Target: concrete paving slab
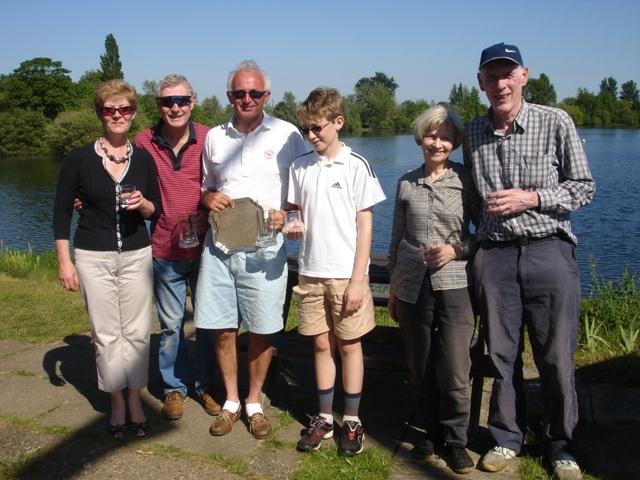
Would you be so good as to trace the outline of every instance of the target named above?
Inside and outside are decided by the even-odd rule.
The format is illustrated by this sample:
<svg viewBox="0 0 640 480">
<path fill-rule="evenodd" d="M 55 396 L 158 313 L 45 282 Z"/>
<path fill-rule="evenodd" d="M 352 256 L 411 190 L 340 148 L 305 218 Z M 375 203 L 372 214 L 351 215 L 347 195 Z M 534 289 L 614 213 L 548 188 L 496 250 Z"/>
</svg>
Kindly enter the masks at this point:
<svg viewBox="0 0 640 480">
<path fill-rule="evenodd" d="M 48 381 L 41 378 L 21 376 L 10 376 L 2 382 L 0 390 L 0 413 L 19 417 L 25 419 L 30 419 L 42 414 L 46 414 L 50 410 L 61 407 L 76 395 L 75 389 L 69 386 L 61 388 L 52 388 Z"/>
<path fill-rule="evenodd" d="M 31 344 L 9 340 L 0 340 L 0 360 L 4 361 L 5 359 L 14 354 L 21 351 L 27 350 L 31 348 Z"/>
</svg>

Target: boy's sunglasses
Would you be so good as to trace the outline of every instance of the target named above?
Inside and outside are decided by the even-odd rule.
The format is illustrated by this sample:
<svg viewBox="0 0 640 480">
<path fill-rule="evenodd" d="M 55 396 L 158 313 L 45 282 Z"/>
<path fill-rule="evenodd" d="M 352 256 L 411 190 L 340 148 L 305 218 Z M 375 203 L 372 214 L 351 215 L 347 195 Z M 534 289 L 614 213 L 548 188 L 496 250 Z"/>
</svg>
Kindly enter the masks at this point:
<svg viewBox="0 0 640 480">
<path fill-rule="evenodd" d="M 157 100 L 160 105 L 167 108 L 171 108 L 176 103 L 179 107 L 184 107 L 190 104 L 192 100 L 192 96 L 186 95 L 175 95 L 171 96 L 157 97 Z"/>
<path fill-rule="evenodd" d="M 133 114 L 135 110 L 132 106 L 125 106 L 121 107 L 102 107 L 101 112 L 103 116 L 108 117 L 113 116 L 117 111 L 121 116 L 125 116 Z"/>
<path fill-rule="evenodd" d="M 304 136 L 308 136 L 309 132 L 313 132 L 315 136 L 316 135 L 320 134 L 321 131 L 331 123 L 332 122 L 327 122 L 326 124 L 321 126 L 317 125 L 316 125 L 309 127 L 300 127 L 299 129 L 301 133 Z"/>
<path fill-rule="evenodd" d="M 242 99 L 248 94 L 251 99 L 257 100 L 263 97 L 269 91 L 267 90 L 263 91 L 259 91 L 254 89 L 248 91 L 246 90 L 239 90 L 229 91 L 226 93 L 236 99 Z"/>
</svg>

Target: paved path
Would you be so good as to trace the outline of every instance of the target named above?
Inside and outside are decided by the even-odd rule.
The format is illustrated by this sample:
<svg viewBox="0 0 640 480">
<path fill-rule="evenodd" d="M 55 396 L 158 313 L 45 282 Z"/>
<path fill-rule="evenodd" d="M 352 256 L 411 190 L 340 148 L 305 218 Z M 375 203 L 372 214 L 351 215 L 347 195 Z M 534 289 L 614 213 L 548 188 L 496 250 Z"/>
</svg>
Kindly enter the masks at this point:
<svg viewBox="0 0 640 480">
<path fill-rule="evenodd" d="M 183 418 L 175 422 L 162 421 L 160 414 L 161 382 L 156 368 L 152 368 L 149 390 L 145 395 L 145 408 L 153 428 L 143 440 L 131 442 L 116 442 L 106 436 L 108 397 L 97 390 L 94 356 L 89 336 L 77 335 L 55 344 L 37 345 L 11 341 L 0 341 L 0 462 L 4 462 L 0 478 L 21 461 L 35 456 L 33 468 L 21 478 L 117 478 L 156 479 L 164 477 L 234 479 L 244 478 L 287 479 L 296 471 L 303 456 L 292 448 L 305 421 L 305 414 L 314 411 L 313 372 L 308 362 L 281 363 L 273 379 L 266 410 L 276 429 L 273 441 L 256 441 L 250 436 L 245 425 L 239 422 L 228 436 L 215 438 L 207 433 L 211 419 L 194 400 L 187 401 Z M 582 428 L 587 469 L 607 478 L 634 478 L 636 467 L 640 466 L 640 448 L 638 440 L 640 431 L 640 390 L 605 386 L 580 387 Z M 412 461 L 408 453 L 410 445 L 397 440 L 408 438 L 402 424 L 402 412 L 396 408 L 404 405 L 404 387 L 401 376 L 367 371 L 362 413 L 367 433 L 367 446 L 374 446 L 393 455 L 394 465 L 391 476 L 393 480 L 421 478 L 446 479 L 462 477 L 453 473 L 440 460 L 433 463 Z M 463 479 L 518 479 L 515 467 L 499 474 L 487 474 L 476 470 Z M 489 446 L 486 429 L 482 428 L 470 451 L 474 459 Z M 157 351 L 157 335 L 153 335 L 152 351 Z M 530 390 L 535 398 L 536 383 L 532 380 Z M 488 380 L 485 385 L 485 404 L 490 384 Z M 152 356 L 151 365 L 157 365 L 157 356 Z"/>
</svg>

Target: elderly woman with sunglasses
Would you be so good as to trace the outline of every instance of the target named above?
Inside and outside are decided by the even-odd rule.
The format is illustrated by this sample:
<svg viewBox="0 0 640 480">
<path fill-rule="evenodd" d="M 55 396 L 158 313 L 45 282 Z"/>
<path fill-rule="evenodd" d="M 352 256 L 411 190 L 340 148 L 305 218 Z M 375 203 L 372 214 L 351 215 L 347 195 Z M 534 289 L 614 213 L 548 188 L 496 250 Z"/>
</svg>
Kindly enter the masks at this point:
<svg viewBox="0 0 640 480">
<path fill-rule="evenodd" d="M 449 154 L 460 145 L 463 137 L 463 125 L 455 110 L 438 105 L 421 113 L 414 123 L 414 136 L 425 162 L 401 177 L 398 182 L 390 247 L 390 267 L 391 273 L 389 307 L 392 317 L 398 321 L 403 334 L 415 408 L 422 416 L 428 435 L 419 441 L 413 451 L 414 456 L 427 457 L 434 454 L 434 443 L 444 443 L 444 458 L 456 473 L 468 473 L 475 467 L 466 450 L 470 400 L 468 391 L 470 362 L 469 350 L 474 332 L 474 318 L 470 289 L 470 265 L 466 262 L 475 250 L 475 236 L 470 233 L 469 226 L 479 202 L 470 171 L 464 165 L 449 161 Z"/>
<path fill-rule="evenodd" d="M 155 164 L 148 152 L 131 145 L 127 136 L 136 113 L 137 96 L 133 87 L 121 80 L 111 80 L 98 85 L 94 95 L 95 110 L 103 125 L 103 134 L 98 139 L 69 153 L 59 173 L 54 210 L 54 234 L 59 267 L 59 279 L 63 288 L 70 291 L 81 290 L 89 316 L 96 357 L 98 385 L 101 390 L 109 393 L 111 398 L 110 434 L 120 439 L 129 427 L 136 436 L 144 436 L 147 426 L 141 400 L 141 390 L 147 385 L 151 318 L 152 282 L 152 262 L 150 242 L 145 220 L 157 218 L 162 208 Z M 74 208 L 74 198 L 78 198 L 82 203 L 74 239 L 75 266 L 69 251 L 70 224 Z M 126 425 L 127 406 L 131 425 Z M 128 389 L 126 400 L 123 392 Z"/>
</svg>

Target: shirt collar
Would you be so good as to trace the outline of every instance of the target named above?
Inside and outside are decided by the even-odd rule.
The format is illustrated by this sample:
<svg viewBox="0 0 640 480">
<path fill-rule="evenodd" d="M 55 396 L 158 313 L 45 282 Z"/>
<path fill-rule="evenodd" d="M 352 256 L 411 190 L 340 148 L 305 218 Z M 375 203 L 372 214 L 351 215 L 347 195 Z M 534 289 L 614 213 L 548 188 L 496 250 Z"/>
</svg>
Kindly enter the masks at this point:
<svg viewBox="0 0 640 480">
<path fill-rule="evenodd" d="M 513 133 L 522 134 L 526 130 L 527 116 L 527 112 L 529 108 L 528 104 L 523 97 L 521 108 L 516 117 L 514 121 L 515 128 Z M 495 130 L 493 126 L 492 120 L 493 112 L 491 106 L 485 118 L 485 124 L 484 128 L 487 133 L 493 135 L 495 134 Z"/>
</svg>

